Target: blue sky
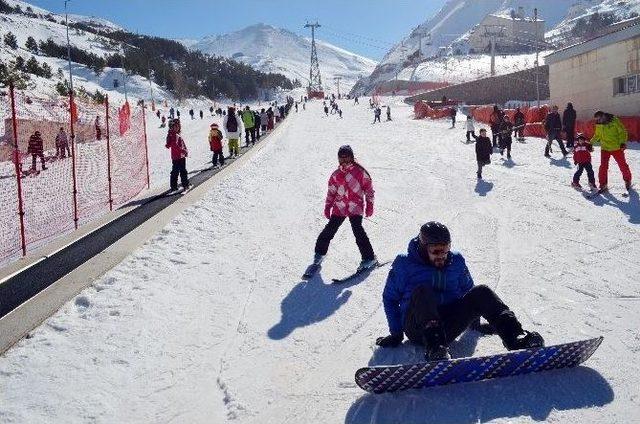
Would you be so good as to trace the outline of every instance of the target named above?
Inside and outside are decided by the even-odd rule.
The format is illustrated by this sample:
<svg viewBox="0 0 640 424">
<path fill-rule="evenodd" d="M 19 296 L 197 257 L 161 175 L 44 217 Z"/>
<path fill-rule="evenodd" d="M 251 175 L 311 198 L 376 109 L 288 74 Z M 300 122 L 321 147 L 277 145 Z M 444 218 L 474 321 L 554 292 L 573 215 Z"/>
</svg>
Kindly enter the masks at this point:
<svg viewBox="0 0 640 424">
<path fill-rule="evenodd" d="M 206 35 L 227 33 L 260 22 L 284 28 L 300 34 L 311 34 L 302 27 L 306 20 L 318 20 L 323 27 L 319 29 L 318 38 L 362 55 L 379 60 L 393 44 L 409 33 L 411 29 L 437 12 L 446 0 L 222 0 L 72 0 L 69 4 L 69 13 L 98 16 L 108 19 L 132 31 L 169 38 L 200 38 Z M 59 13 L 64 11 L 64 0 L 29 0 L 34 5 Z"/>
</svg>

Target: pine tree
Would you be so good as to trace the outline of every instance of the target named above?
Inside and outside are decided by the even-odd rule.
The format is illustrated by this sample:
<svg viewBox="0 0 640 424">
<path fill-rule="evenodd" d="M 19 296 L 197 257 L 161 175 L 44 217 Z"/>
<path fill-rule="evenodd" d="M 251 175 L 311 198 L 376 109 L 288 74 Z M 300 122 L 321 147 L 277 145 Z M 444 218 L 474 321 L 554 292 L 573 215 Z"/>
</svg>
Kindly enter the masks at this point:
<svg viewBox="0 0 640 424">
<path fill-rule="evenodd" d="M 40 66 L 38 62 L 34 56 L 30 56 L 32 57 L 27 61 L 26 66 L 26 72 L 36 75 L 41 75 L 42 71 Z"/>
<path fill-rule="evenodd" d="M 52 76 L 52 70 L 51 68 L 47 63 L 43 62 L 41 66 L 41 76 L 45 78 L 50 79 Z"/>
<path fill-rule="evenodd" d="M 18 46 L 16 36 L 11 32 L 9 32 L 4 35 L 4 43 L 9 47 L 14 50 L 16 50 Z"/>
<path fill-rule="evenodd" d="M 25 46 L 28 50 L 35 54 L 39 53 L 38 52 L 38 46 L 36 40 L 31 36 L 29 36 L 26 41 Z"/>
</svg>

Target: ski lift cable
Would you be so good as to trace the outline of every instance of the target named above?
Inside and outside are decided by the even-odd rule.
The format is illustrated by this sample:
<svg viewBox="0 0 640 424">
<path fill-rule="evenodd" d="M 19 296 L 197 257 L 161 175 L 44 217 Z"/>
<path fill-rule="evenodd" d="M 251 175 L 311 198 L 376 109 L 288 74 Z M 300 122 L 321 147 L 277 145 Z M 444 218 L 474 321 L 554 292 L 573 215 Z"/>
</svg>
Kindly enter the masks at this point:
<svg viewBox="0 0 640 424">
<path fill-rule="evenodd" d="M 340 30 L 323 24 L 323 28 L 325 28 L 329 29 L 334 32 L 339 34 L 343 34 L 359 38 L 370 41 L 376 43 L 385 45 L 389 46 L 393 46 L 395 44 L 390 42 L 377 39 L 349 32 Z"/>
<path fill-rule="evenodd" d="M 389 50 L 389 47 L 384 47 L 370 43 L 365 42 L 346 36 L 341 35 L 333 32 L 331 31 L 324 30 L 321 32 L 341 39 L 342 39 L 353 42 L 354 43 L 371 47 L 382 50 Z"/>
</svg>

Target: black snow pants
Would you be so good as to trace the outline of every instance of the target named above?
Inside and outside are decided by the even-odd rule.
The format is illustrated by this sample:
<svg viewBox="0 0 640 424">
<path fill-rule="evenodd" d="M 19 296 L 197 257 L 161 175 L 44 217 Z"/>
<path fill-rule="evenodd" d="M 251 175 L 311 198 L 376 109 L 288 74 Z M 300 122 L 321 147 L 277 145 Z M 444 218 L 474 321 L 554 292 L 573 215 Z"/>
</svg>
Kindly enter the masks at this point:
<svg viewBox="0 0 640 424">
<path fill-rule="evenodd" d="M 485 318 L 496 330 L 502 338 L 514 336 L 522 332 L 522 327 L 514 314 L 488 286 L 484 285 L 475 286 L 461 298 L 445 305 L 437 305 L 437 295 L 429 285 L 421 285 L 414 289 L 404 324 L 404 332 L 413 344 L 425 345 L 425 330 L 434 321 L 438 322 L 444 333 L 446 345 L 451 343 L 474 321 L 481 317 Z"/>
<path fill-rule="evenodd" d="M 375 255 L 369 239 L 362 225 L 363 215 L 358 215 L 356 216 L 350 216 L 349 219 L 356 242 L 363 260 L 370 260 L 374 259 Z M 315 254 L 326 255 L 331 241 L 341 225 L 345 221 L 346 217 L 340 216 L 331 216 L 327 224 L 318 237 L 315 248 Z"/>
<path fill-rule="evenodd" d="M 186 158 L 181 158 L 183 159 L 172 160 L 172 169 L 170 175 L 170 185 L 171 189 L 176 190 L 177 188 L 177 184 L 178 174 L 180 175 L 182 187 L 186 189 L 189 185 L 188 174 L 186 168 Z"/>
</svg>

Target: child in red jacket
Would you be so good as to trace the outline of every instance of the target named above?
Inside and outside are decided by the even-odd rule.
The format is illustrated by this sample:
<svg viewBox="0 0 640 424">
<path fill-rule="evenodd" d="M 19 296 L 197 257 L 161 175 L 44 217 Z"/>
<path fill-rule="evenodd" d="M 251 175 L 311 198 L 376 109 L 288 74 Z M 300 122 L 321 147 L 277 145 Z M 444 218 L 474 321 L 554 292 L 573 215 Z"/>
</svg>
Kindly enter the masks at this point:
<svg viewBox="0 0 640 424">
<path fill-rule="evenodd" d="M 578 133 L 573 155 L 574 162 L 578 167 L 578 168 L 574 175 L 571 185 L 577 189 L 581 189 L 581 185 L 579 183 L 580 178 L 584 170 L 586 170 L 590 187 L 595 190 L 597 187 L 595 183 L 595 179 L 591 161 L 591 156 L 590 152 L 593 151 L 593 147 L 582 133 Z"/>
<path fill-rule="evenodd" d="M 186 191 L 189 187 L 188 173 L 186 169 L 186 158 L 188 154 L 186 145 L 180 134 L 181 128 L 180 122 L 178 119 L 174 119 L 170 122 L 166 142 L 166 148 L 170 149 L 172 162 L 172 169 L 170 175 L 170 191 L 174 191 L 178 189 L 177 184 L 178 174 L 180 175 L 182 187 Z"/>
<path fill-rule="evenodd" d="M 219 130 L 218 125 L 214 123 L 210 127 L 209 139 L 210 149 L 213 153 L 212 163 L 215 168 L 217 165 L 219 159 L 220 166 L 224 166 L 224 159 L 222 142 L 223 138 L 222 132 Z"/>
</svg>

